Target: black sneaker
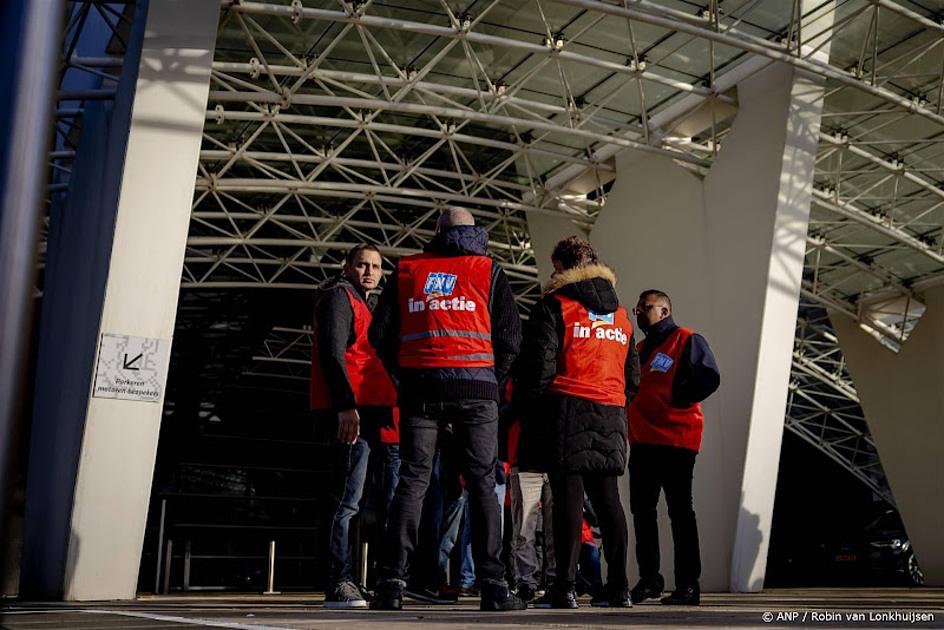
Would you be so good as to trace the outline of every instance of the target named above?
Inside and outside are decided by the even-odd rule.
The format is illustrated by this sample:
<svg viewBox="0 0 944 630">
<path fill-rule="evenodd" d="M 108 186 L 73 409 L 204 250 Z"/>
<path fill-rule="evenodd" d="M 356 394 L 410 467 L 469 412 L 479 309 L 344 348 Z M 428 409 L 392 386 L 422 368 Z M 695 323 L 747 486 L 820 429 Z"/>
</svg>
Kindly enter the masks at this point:
<svg viewBox="0 0 944 630">
<path fill-rule="evenodd" d="M 520 583 L 517 588 L 517 596 L 526 603 L 534 600 L 536 595 L 536 590 L 535 586 L 525 583 Z"/>
<path fill-rule="evenodd" d="M 575 609 L 579 608 L 576 593 L 573 586 L 566 590 L 562 590 L 552 587 L 545 593 L 545 595 L 537 600 L 532 604 L 534 608 L 549 609 Z"/>
<path fill-rule="evenodd" d="M 640 603 L 648 599 L 653 599 L 660 598 L 664 589 L 664 583 L 660 575 L 657 580 L 644 580 L 640 579 L 636 585 L 630 592 L 630 598 L 633 603 Z"/>
<path fill-rule="evenodd" d="M 692 586 L 678 588 L 669 596 L 661 599 L 662 605 L 681 606 L 696 606 L 700 605 L 700 588 L 697 583 Z"/>
<path fill-rule="evenodd" d="M 605 590 L 608 594 L 607 601 L 608 607 L 615 608 L 629 608 L 633 606 L 628 588 L 608 588 Z"/>
<path fill-rule="evenodd" d="M 370 610 L 402 610 L 403 587 L 401 582 L 397 580 L 391 580 L 379 583 L 370 604 Z"/>
<path fill-rule="evenodd" d="M 480 610 L 485 611 L 505 611 L 524 610 L 528 607 L 527 603 L 511 592 L 506 584 L 484 583 L 480 589 L 481 595 Z"/>
<path fill-rule="evenodd" d="M 366 608 L 368 604 L 357 585 L 347 580 L 336 583 L 326 591 L 324 605 L 325 608 L 334 609 L 345 609 Z"/>
<path fill-rule="evenodd" d="M 403 596 L 420 602 L 437 605 L 446 605 L 455 604 L 459 601 L 457 597 L 447 595 L 429 588 L 423 587 L 419 587 L 408 585 L 403 592 Z"/>
</svg>

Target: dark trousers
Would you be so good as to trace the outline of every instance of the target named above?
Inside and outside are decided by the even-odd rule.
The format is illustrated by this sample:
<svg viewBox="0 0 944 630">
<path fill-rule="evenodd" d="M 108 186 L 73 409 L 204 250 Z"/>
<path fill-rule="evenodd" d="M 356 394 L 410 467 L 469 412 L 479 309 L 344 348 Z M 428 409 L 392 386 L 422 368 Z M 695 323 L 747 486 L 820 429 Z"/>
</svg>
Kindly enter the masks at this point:
<svg viewBox="0 0 944 630">
<path fill-rule="evenodd" d="M 584 494 L 589 498 L 598 519 L 603 541 L 603 549 L 608 565 L 608 587 L 615 591 L 627 588 L 626 564 L 628 545 L 628 534 L 625 516 L 619 497 L 618 476 L 595 474 L 572 474 L 551 474 L 550 481 L 554 504 L 552 513 L 557 577 L 556 587 L 564 591 L 574 586 L 581 546 Z"/>
<path fill-rule="evenodd" d="M 421 513 L 417 545 L 410 566 L 411 585 L 437 591 L 445 582 L 445 562 L 441 557 L 443 546 L 447 539 L 452 541 L 447 552 L 451 551 L 461 519 L 465 497 L 459 478 L 460 472 L 454 465 L 457 459 L 453 451 L 454 437 L 450 426 L 447 430 L 440 430 L 437 454 L 434 458 L 430 479 Z"/>
<path fill-rule="evenodd" d="M 636 541 L 636 556 L 641 580 L 661 582 L 657 508 L 660 492 L 664 490 L 673 537 L 676 589 L 692 586 L 699 580 L 701 571 L 700 555 L 696 517 L 693 507 L 692 494 L 693 472 L 696 456 L 694 451 L 685 448 L 659 445 L 636 444 L 630 448 L 629 469 L 630 506 L 633 517 Z"/>
<path fill-rule="evenodd" d="M 498 417 L 497 402 L 489 400 L 460 400 L 402 405 L 401 410 L 401 458 L 400 479 L 391 508 L 381 570 L 381 579 L 405 581 L 409 568 L 409 560 L 417 544 L 417 536 L 423 502 L 429 485 L 440 428 L 451 423 L 457 443 L 455 451 L 461 461 L 461 469 L 469 496 L 473 554 L 478 581 L 504 584 L 504 567 L 501 560 L 500 508 L 494 496 Z"/>
</svg>

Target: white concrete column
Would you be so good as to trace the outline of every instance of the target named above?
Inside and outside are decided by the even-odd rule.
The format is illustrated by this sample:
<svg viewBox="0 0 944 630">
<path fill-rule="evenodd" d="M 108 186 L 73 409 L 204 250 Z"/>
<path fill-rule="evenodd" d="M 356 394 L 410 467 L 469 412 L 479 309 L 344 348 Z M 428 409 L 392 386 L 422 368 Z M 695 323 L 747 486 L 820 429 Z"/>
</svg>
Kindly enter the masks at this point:
<svg viewBox="0 0 944 630">
<path fill-rule="evenodd" d="M 604 258 L 617 270 L 621 302 L 632 305 L 642 289 L 660 288 L 672 296 L 676 321 L 704 334 L 715 352 L 722 374 L 722 388 L 705 403 L 706 425 L 703 447 L 696 466 L 695 493 L 704 570 L 702 584 L 706 590 L 758 591 L 763 587 L 803 262 L 823 86 L 801 77 L 785 65 L 773 65 L 738 85 L 739 110 L 719 155 L 704 181 L 661 156 L 625 152 L 617 156 L 617 180 L 590 237 Z M 662 519 L 663 573 L 671 580 L 671 538 L 666 517 Z"/>
<path fill-rule="evenodd" d="M 156 401 L 124 400 L 91 396 L 97 357 L 79 351 L 65 358 L 71 362 L 71 378 L 84 385 L 81 409 L 46 409 L 34 425 L 52 432 L 33 436 L 27 510 L 27 533 L 33 522 L 43 534 L 27 536 L 24 564 L 25 591 L 70 600 L 131 599 L 135 594 L 160 423 L 169 354 L 206 106 L 220 6 L 215 0 L 150 0 L 123 164 L 118 160 L 117 202 L 113 238 L 99 245 L 107 250 L 84 252 L 89 257 L 105 257 L 104 292 L 93 308 L 101 315 L 83 329 L 67 324 L 56 327 L 54 321 L 44 322 L 47 349 L 71 334 L 88 338 L 90 347 L 101 343 L 105 335 L 124 335 L 162 340 L 168 350 L 153 368 L 162 393 Z M 57 452 L 51 443 L 66 424 L 76 423 L 81 440 L 78 452 Z M 48 367 L 51 376 L 37 387 L 37 397 L 54 397 L 65 376 Z M 66 505 L 45 504 L 41 492 L 45 486 L 66 497 Z M 42 468 L 54 461 L 65 472 L 61 480 L 45 478 Z M 57 527 L 41 525 L 42 519 L 66 511 Z M 97 217 L 90 208 L 90 217 L 103 222 L 98 232 L 107 234 L 109 216 Z M 62 284 L 70 269 L 59 268 Z M 81 294 L 81 300 L 98 299 Z"/>
<path fill-rule="evenodd" d="M 934 288 L 923 295 L 927 309 L 897 354 L 883 346 L 854 322 L 841 314 L 831 314 L 831 320 L 839 339 L 840 348 L 856 387 L 864 413 L 906 530 L 928 585 L 944 587 L 944 481 L 944 341 L 944 288 Z"/>
</svg>

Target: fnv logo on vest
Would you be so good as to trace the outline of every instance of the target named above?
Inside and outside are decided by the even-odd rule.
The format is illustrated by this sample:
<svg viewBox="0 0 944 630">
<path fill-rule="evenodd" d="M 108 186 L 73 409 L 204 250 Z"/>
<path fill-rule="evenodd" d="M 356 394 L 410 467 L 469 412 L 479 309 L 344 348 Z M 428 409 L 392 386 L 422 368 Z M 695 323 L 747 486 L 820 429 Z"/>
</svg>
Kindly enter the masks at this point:
<svg viewBox="0 0 944 630">
<path fill-rule="evenodd" d="M 589 317 L 593 329 L 603 325 L 614 325 L 614 313 L 604 314 L 599 314 L 588 310 Z"/>
<path fill-rule="evenodd" d="M 427 296 L 427 300 L 445 296 L 451 295 L 456 285 L 458 276 L 454 274 L 450 274 L 441 272 L 430 272 L 427 277 L 424 288 L 424 292 Z"/>
<path fill-rule="evenodd" d="M 426 301 L 412 298 L 408 299 L 408 312 L 412 314 L 423 312 L 428 309 L 430 311 L 459 311 L 474 312 L 477 307 L 476 301 L 467 299 L 463 296 L 451 297 L 457 284 L 459 275 L 442 272 L 430 272 L 427 276 L 423 290 Z"/>
<path fill-rule="evenodd" d="M 674 362 L 672 358 L 660 351 L 650 362 L 650 370 L 665 373 L 670 369 Z"/>
<path fill-rule="evenodd" d="M 604 314 L 599 314 L 588 310 L 588 317 L 590 322 L 590 326 L 585 326 L 579 321 L 574 323 L 572 331 L 574 339 L 588 339 L 595 338 L 601 340 L 613 340 L 625 346 L 628 342 L 628 336 L 624 330 L 620 327 L 611 328 L 615 324 L 614 313 Z"/>
</svg>

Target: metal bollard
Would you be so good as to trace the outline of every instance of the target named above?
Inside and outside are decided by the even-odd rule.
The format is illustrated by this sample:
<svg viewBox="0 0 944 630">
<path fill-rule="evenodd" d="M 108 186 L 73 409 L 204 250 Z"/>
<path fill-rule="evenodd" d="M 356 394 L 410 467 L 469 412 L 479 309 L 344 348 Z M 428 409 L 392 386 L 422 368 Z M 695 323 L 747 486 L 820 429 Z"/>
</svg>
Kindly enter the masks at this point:
<svg viewBox="0 0 944 630">
<path fill-rule="evenodd" d="M 170 575 L 172 563 L 173 551 L 173 540 L 168 539 L 166 545 L 166 552 L 164 570 L 162 594 L 169 594 Z"/>
<path fill-rule="evenodd" d="M 165 528 L 165 524 L 167 500 L 162 498 L 161 505 L 161 509 L 159 525 L 158 544 L 156 558 L 154 593 L 157 594 L 161 593 L 160 587 L 161 565 L 163 557 L 163 548 Z"/>
<path fill-rule="evenodd" d="M 267 595 L 275 595 L 281 593 L 274 590 L 275 572 L 275 541 L 271 540 L 269 545 L 268 566 L 268 589 L 262 594 Z"/>
</svg>

